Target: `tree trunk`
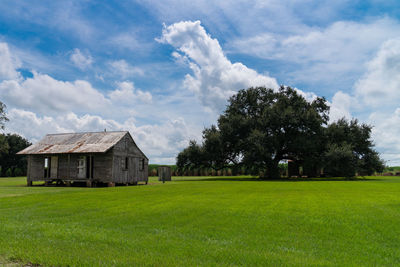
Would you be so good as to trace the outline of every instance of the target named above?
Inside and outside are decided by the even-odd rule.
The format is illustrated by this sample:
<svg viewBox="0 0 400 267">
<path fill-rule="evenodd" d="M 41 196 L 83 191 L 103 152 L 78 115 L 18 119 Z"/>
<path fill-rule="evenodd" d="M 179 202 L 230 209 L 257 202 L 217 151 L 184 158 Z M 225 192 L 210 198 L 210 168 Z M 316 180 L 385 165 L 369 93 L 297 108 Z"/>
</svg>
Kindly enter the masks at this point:
<svg viewBox="0 0 400 267">
<path fill-rule="evenodd" d="M 267 177 L 270 179 L 278 179 L 280 178 L 279 165 L 279 160 L 274 160 L 268 164 L 268 168 Z"/>
</svg>

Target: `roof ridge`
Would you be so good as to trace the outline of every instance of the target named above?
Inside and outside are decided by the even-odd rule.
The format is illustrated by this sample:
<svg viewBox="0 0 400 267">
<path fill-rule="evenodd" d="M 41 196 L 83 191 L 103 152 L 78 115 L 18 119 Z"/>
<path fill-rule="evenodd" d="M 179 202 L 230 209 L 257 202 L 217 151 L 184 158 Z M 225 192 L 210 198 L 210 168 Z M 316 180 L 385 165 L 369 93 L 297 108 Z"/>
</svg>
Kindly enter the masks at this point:
<svg viewBox="0 0 400 267">
<path fill-rule="evenodd" d="M 20 154 L 53 154 L 76 153 L 102 153 L 106 152 L 126 136 L 130 135 L 129 131 L 112 131 L 110 132 L 93 132 L 48 134 L 38 142 L 17 153 Z"/>
<path fill-rule="evenodd" d="M 98 131 L 96 132 L 76 132 L 62 133 L 46 134 L 46 136 L 57 135 L 75 134 L 79 134 L 94 133 L 120 133 L 118 132 L 122 133 L 126 133 L 130 131 Z"/>
</svg>

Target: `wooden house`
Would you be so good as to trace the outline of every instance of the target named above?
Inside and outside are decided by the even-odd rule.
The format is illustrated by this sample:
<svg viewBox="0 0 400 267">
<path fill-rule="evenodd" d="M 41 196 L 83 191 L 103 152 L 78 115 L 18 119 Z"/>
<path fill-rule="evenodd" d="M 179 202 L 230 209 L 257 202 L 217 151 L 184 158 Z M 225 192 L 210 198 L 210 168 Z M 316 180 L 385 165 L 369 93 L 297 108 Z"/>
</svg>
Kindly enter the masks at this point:
<svg viewBox="0 0 400 267">
<path fill-rule="evenodd" d="M 53 182 L 64 183 L 69 185 L 73 182 L 85 182 L 89 187 L 97 183 L 104 183 L 113 186 L 116 184 L 136 184 L 141 181 L 147 184 L 148 178 L 148 159 L 142 151 L 137 146 L 129 132 L 125 131 L 118 132 L 93 132 L 75 133 L 49 134 L 37 143 L 32 145 L 17 153 L 23 155 L 27 155 L 28 162 L 27 177 L 27 183 L 30 187 L 33 181 L 44 181 L 46 185 Z"/>
</svg>

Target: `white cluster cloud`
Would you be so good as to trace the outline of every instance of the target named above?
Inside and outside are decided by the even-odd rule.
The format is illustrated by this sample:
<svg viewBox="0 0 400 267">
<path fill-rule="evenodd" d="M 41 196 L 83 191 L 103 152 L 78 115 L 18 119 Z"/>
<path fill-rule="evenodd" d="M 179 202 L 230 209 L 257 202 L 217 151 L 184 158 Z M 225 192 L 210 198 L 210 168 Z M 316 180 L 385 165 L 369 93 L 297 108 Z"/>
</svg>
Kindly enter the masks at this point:
<svg viewBox="0 0 400 267">
<path fill-rule="evenodd" d="M 357 99 L 341 91 L 339 91 L 332 97 L 332 102 L 330 106 L 330 121 L 332 122 L 342 118 L 345 118 L 349 120 L 352 119 L 351 110 L 355 106 L 357 105 Z"/>
<path fill-rule="evenodd" d="M 33 112 L 14 108 L 9 111 L 8 116 L 10 121 L 7 127 L 9 131 L 19 133 L 25 136 L 35 142 L 42 138 L 45 134 L 50 133 L 75 132 L 90 131 L 101 131 L 104 129 L 112 129 L 117 130 L 121 129 L 119 124 L 112 120 L 105 120 L 99 116 L 97 116 L 86 114 L 80 117 L 72 112 L 56 116 L 40 116 Z"/>
<path fill-rule="evenodd" d="M 72 82 L 66 82 L 57 80 L 47 75 L 35 73 L 32 78 L 13 80 L 5 80 L 0 83 L 0 94 L 5 102 L 15 107 L 27 109 L 44 114 L 49 113 L 60 113 L 72 110 L 79 112 L 87 112 L 100 110 L 110 106 L 110 100 L 106 99 L 102 93 L 97 90 L 88 82 L 83 80 L 79 80 Z"/>
<path fill-rule="evenodd" d="M 152 101 L 152 96 L 149 92 L 145 92 L 141 90 L 135 89 L 133 82 L 125 81 L 123 82 L 119 82 L 118 84 L 118 88 L 115 90 L 109 93 L 109 97 L 113 102 L 118 103 L 127 104 L 131 104 L 135 102 L 136 101 L 140 101 L 144 103 L 151 103 Z"/>
<path fill-rule="evenodd" d="M 92 56 L 88 53 L 83 53 L 77 48 L 76 47 L 70 56 L 70 59 L 79 69 L 84 70 L 91 66 L 93 62 L 93 60 Z"/>
<path fill-rule="evenodd" d="M 164 123 L 153 125 L 145 125 L 137 127 L 129 120 L 124 123 L 125 128 L 130 129 L 136 139 L 134 140 L 140 140 L 140 145 L 142 145 L 145 151 L 152 155 L 152 160 L 156 162 L 162 162 L 175 163 L 175 156 L 188 145 L 188 140 L 196 138 L 196 133 L 192 132 L 192 130 L 186 123 L 183 118 L 178 118 L 165 121 Z"/>
<path fill-rule="evenodd" d="M 399 140 L 400 124 L 400 108 L 396 108 L 393 113 L 389 113 L 373 112 L 369 117 L 369 121 L 374 127 L 372 131 L 374 141 L 377 147 L 382 154 L 383 157 L 387 160 L 389 165 L 400 165 L 400 144 Z"/>
<path fill-rule="evenodd" d="M 141 69 L 137 67 L 135 67 L 131 65 L 124 60 L 122 59 L 123 60 L 118 60 L 110 62 L 109 63 L 109 67 L 110 65 L 112 71 L 116 74 L 123 78 L 125 78 L 136 75 L 144 75 L 144 71 Z"/>
<path fill-rule="evenodd" d="M 133 51 L 137 51 L 139 49 L 143 49 L 143 45 L 139 42 L 135 32 L 129 31 L 130 32 L 119 33 L 114 36 L 109 37 L 109 40 L 107 41 L 111 46 L 115 47 L 115 46 Z"/>
<path fill-rule="evenodd" d="M 0 80 L 5 79 L 17 79 L 19 76 L 18 71 L 17 73 L 16 68 L 20 66 L 19 65 L 18 61 L 14 58 L 12 56 L 6 43 L 0 43 Z"/>
<path fill-rule="evenodd" d="M 294 88 L 295 91 L 300 95 L 304 97 L 307 101 L 311 102 L 315 100 L 318 96 L 315 93 L 311 92 L 305 92 L 297 88 Z"/>
<path fill-rule="evenodd" d="M 356 95 L 361 98 L 366 105 L 370 105 L 375 107 L 390 106 L 399 106 L 400 94 L 400 39 L 393 39 L 385 42 L 374 59 L 368 63 L 368 69 L 364 76 L 355 84 L 355 91 Z"/>
<path fill-rule="evenodd" d="M 212 38 L 206 32 L 199 21 L 182 21 L 169 26 L 165 26 L 161 38 L 157 41 L 171 45 L 181 53 L 173 53 L 174 57 L 187 61 L 194 75 L 187 74 L 185 78 L 184 85 L 198 96 L 204 105 L 220 112 L 225 107 L 227 99 L 240 89 L 244 89 L 253 86 L 264 86 L 274 88 L 278 87 L 276 80 L 266 75 L 262 75 L 240 63 L 233 63 L 227 59 L 223 52 L 218 40 Z"/>
</svg>

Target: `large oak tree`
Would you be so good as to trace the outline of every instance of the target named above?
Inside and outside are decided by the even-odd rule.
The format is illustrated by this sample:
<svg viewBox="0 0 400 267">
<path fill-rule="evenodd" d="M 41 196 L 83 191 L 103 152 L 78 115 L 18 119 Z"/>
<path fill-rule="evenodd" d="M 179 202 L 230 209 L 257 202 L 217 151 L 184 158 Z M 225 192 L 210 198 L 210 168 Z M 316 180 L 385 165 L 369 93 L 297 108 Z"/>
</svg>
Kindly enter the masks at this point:
<svg viewBox="0 0 400 267">
<path fill-rule="evenodd" d="M 240 91 L 229 99 L 229 103 L 226 109 L 219 118 L 217 125 L 204 129 L 202 145 L 191 141 L 189 146 L 180 153 L 177 158 L 177 164 L 179 168 L 188 168 L 210 167 L 216 169 L 235 166 L 244 166 L 253 173 L 262 173 L 264 177 L 274 178 L 279 177 L 279 162 L 284 159 L 291 159 L 301 164 L 308 175 L 318 175 L 317 171 L 320 167 L 325 169 L 325 173 L 331 176 L 353 176 L 357 173 L 362 174 L 371 174 L 376 171 L 381 171 L 383 167 L 383 162 L 374 148 L 371 139 L 371 126 L 364 124 L 359 124 L 357 120 L 347 121 L 343 119 L 328 125 L 329 115 L 329 107 L 324 98 L 317 97 L 311 101 L 307 100 L 293 88 L 283 86 L 276 91 L 262 87 L 251 88 Z"/>
<path fill-rule="evenodd" d="M 262 87 L 250 88 L 246 90 L 241 90 L 229 99 L 229 104 L 218 120 L 218 125 L 204 130 L 203 135 L 203 145 L 197 147 L 197 151 L 203 151 L 203 156 L 198 157 L 202 163 L 197 165 L 224 167 L 230 164 L 241 164 L 250 169 L 255 169 L 261 171 L 269 177 L 274 178 L 279 176 L 279 162 L 283 159 L 299 159 L 306 155 L 311 156 L 319 151 L 322 143 L 322 136 L 323 126 L 327 124 L 329 108 L 324 98 L 317 98 L 312 101 L 308 101 L 294 89 L 282 86 L 278 91 Z M 183 165 L 179 158 L 183 155 L 178 156 L 178 165 Z"/>
<path fill-rule="evenodd" d="M 281 86 L 278 91 L 262 87 L 250 88 L 246 90 L 242 90 L 230 98 L 229 103 L 225 111 L 218 120 L 218 127 L 223 135 L 231 141 L 235 151 L 241 158 L 241 162 L 249 168 L 256 168 L 264 173 L 268 178 L 275 178 L 279 176 L 279 162 L 283 159 L 290 159 L 297 160 L 306 156 L 310 157 L 322 150 L 320 147 L 323 143 L 323 127 L 327 124 L 329 108 L 324 98 L 317 97 L 312 101 L 308 101 L 293 88 Z"/>
</svg>

